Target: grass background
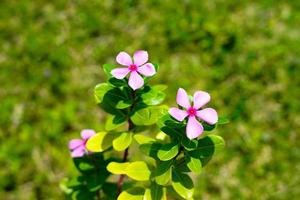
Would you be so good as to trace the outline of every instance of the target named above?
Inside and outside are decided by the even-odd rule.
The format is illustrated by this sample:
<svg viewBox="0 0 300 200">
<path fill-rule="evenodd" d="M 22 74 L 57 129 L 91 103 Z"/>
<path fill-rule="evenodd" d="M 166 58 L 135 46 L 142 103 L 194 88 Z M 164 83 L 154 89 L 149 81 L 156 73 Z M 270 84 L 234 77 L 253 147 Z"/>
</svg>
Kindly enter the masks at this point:
<svg viewBox="0 0 300 200">
<path fill-rule="evenodd" d="M 198 89 L 211 92 L 212 97 L 211 106 L 217 109 L 220 115 L 226 115 L 231 119 L 231 123 L 214 131 L 225 139 L 227 143 L 226 149 L 215 157 L 200 176 L 196 185 L 197 199 L 297 199 L 300 195 L 300 144 L 299 140 L 300 122 L 300 20 L 300 1 L 288 0 L 264 0 L 242 1 L 208 0 L 204 1 L 192 0 L 173 1 L 135 0 L 51 0 L 0 0 L 0 7 L 0 200 L 19 199 L 62 199 L 66 198 L 59 188 L 60 179 L 76 174 L 67 147 L 68 140 L 77 136 L 82 128 L 102 129 L 105 115 L 94 103 L 93 94 L 93 87 L 106 79 L 100 65 L 107 63 L 115 63 L 114 59 L 119 51 L 124 50 L 132 53 L 139 48 L 148 50 L 152 63 L 160 63 L 160 71 L 151 82 L 168 84 L 168 95 L 166 103 L 174 106 L 177 87 L 184 87 L 191 93 Z"/>
</svg>

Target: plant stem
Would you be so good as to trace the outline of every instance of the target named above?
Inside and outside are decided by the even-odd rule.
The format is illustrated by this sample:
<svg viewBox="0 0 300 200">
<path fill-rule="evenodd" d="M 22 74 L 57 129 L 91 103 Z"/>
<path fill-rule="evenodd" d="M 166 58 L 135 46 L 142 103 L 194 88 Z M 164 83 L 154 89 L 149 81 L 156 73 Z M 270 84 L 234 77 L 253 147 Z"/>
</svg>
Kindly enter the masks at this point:
<svg viewBox="0 0 300 200">
<path fill-rule="evenodd" d="M 134 125 L 130 118 L 131 111 L 134 109 L 135 103 L 135 93 L 133 90 L 132 95 L 132 100 L 133 102 L 129 109 L 128 116 L 128 131 L 132 131 L 134 129 Z M 124 180 L 125 175 L 123 174 L 121 175 L 120 176 L 118 180 L 117 187 L 117 195 L 118 197 L 121 192 L 122 192 L 122 188 Z M 122 162 L 126 162 L 128 158 L 129 150 L 129 146 L 124 152 Z"/>
</svg>

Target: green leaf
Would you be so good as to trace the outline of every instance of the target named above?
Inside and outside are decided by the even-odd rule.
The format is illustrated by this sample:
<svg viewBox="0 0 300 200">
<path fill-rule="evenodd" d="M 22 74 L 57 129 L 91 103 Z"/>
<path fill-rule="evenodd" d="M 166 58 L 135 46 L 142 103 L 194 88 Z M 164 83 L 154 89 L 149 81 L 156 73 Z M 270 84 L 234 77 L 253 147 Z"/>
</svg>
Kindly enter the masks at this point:
<svg viewBox="0 0 300 200">
<path fill-rule="evenodd" d="M 103 67 L 103 69 L 105 73 L 108 77 L 112 77 L 111 73 L 112 69 L 113 69 L 117 66 L 114 64 L 104 64 Z"/>
<path fill-rule="evenodd" d="M 152 200 L 151 194 L 151 190 L 150 189 L 146 189 L 143 197 L 143 200 Z"/>
<path fill-rule="evenodd" d="M 163 186 L 159 185 L 154 182 L 152 182 L 150 188 L 151 199 L 154 200 L 163 200 L 165 195 L 164 192 Z"/>
<path fill-rule="evenodd" d="M 92 152 L 102 152 L 109 148 L 112 144 L 113 138 L 114 140 L 115 135 L 107 132 L 101 132 L 96 134 L 90 138 L 89 139 L 86 144 L 87 151 L 88 150 Z"/>
<path fill-rule="evenodd" d="M 219 116 L 217 124 L 220 125 L 226 124 L 230 122 L 229 118 L 228 118 L 224 116 L 220 117 Z"/>
<path fill-rule="evenodd" d="M 112 89 L 106 92 L 103 98 L 101 103 L 99 104 L 102 108 L 102 109 L 110 114 L 115 115 L 120 115 L 127 116 L 127 111 L 123 109 L 118 109 L 117 106 L 120 101 L 124 101 L 125 102 L 128 100 L 126 95 L 124 92 L 124 90 L 122 90 L 119 88 L 112 88 Z"/>
<path fill-rule="evenodd" d="M 204 131 L 211 131 L 215 129 L 216 125 L 217 124 L 211 125 L 204 122 L 202 122 L 203 128 L 204 126 Z"/>
<path fill-rule="evenodd" d="M 124 191 L 119 195 L 117 200 L 143 200 L 144 195 L 145 191 L 145 189 L 138 187 L 134 188 L 132 188 L 125 191 Z"/>
<path fill-rule="evenodd" d="M 161 144 L 159 143 L 148 143 L 140 145 L 139 149 L 145 154 L 155 159 L 159 159 L 157 157 L 157 153 L 160 148 L 161 148 Z"/>
<path fill-rule="evenodd" d="M 185 149 L 189 151 L 194 150 L 196 149 L 198 145 L 198 141 L 194 139 L 192 140 L 191 140 L 185 136 L 183 136 L 181 142 L 181 143 Z"/>
<path fill-rule="evenodd" d="M 126 175 L 131 178 L 138 181 L 145 181 L 149 180 L 151 173 L 151 172 L 146 163 L 142 161 L 137 161 L 129 164 L 129 165 L 126 169 Z"/>
<path fill-rule="evenodd" d="M 159 162 L 154 172 L 153 173 L 153 177 L 155 177 L 155 180 L 157 184 L 162 185 L 166 185 L 169 181 L 171 179 L 171 175 L 173 160 L 168 161 L 160 162 Z"/>
<path fill-rule="evenodd" d="M 127 85 L 127 81 L 126 83 L 125 79 L 117 79 L 113 77 L 109 79 L 108 82 L 113 85 L 117 87 L 127 86 L 125 85 Z"/>
<path fill-rule="evenodd" d="M 168 126 L 170 125 L 166 126 L 165 126 L 161 128 L 161 132 L 162 131 L 166 134 L 170 136 L 172 138 L 181 140 L 184 137 L 186 137 L 185 132 L 185 127 L 181 127 L 181 128 L 173 126 Z"/>
<path fill-rule="evenodd" d="M 132 140 L 132 133 L 125 132 L 123 133 L 119 136 L 113 140 L 113 148 L 117 151 L 123 151 L 131 144 Z"/>
<path fill-rule="evenodd" d="M 175 143 L 166 144 L 162 145 L 160 149 L 158 151 L 157 155 L 160 160 L 165 161 L 169 160 L 173 158 L 177 155 L 179 150 L 179 146 L 178 144 L 174 142 Z"/>
<path fill-rule="evenodd" d="M 167 110 L 168 109 L 164 106 L 155 106 L 151 107 L 141 109 L 135 112 L 131 117 L 132 122 L 136 125 L 137 125 L 145 126 L 155 124 L 161 115 L 163 115 Z"/>
<path fill-rule="evenodd" d="M 136 134 L 133 136 L 134 138 L 137 142 L 137 143 L 141 145 L 142 144 L 150 143 L 155 142 L 155 139 L 152 138 L 144 135 L 142 134 Z"/>
<path fill-rule="evenodd" d="M 105 129 L 108 131 L 110 131 L 114 130 L 118 128 L 126 123 L 126 116 L 117 114 L 115 115 L 108 115 L 105 125 Z"/>
<path fill-rule="evenodd" d="M 156 73 L 159 69 L 159 64 L 153 64 L 156 70 Z"/>
<path fill-rule="evenodd" d="M 96 103 L 100 103 L 102 102 L 105 95 L 105 94 L 113 88 L 112 86 L 106 83 L 102 83 L 97 85 L 96 85 L 94 90 L 94 94 L 96 102 Z"/>
<path fill-rule="evenodd" d="M 198 158 L 193 157 L 188 154 L 187 153 L 185 157 L 187 166 L 192 172 L 199 174 L 200 172 L 201 174 L 202 168 L 201 160 Z"/>
<path fill-rule="evenodd" d="M 122 100 L 118 102 L 116 106 L 116 108 L 120 109 L 124 109 L 130 107 L 132 105 L 132 101 L 130 100 L 125 100 L 127 101 Z"/>
<path fill-rule="evenodd" d="M 128 162 L 121 163 L 115 162 L 110 162 L 107 166 L 107 170 L 113 174 L 126 174 L 126 171 L 128 167 L 131 164 Z"/>
<path fill-rule="evenodd" d="M 129 177 L 135 180 L 140 181 L 145 181 L 149 180 L 151 173 L 151 172 L 146 163 L 142 161 L 138 161 L 134 162 L 130 162 L 132 163 L 127 162 L 123 163 L 112 162 L 108 164 L 107 169 L 110 172 L 114 174 L 125 174 Z"/>
<path fill-rule="evenodd" d="M 86 181 L 87 185 L 87 187 L 91 192 L 95 192 L 101 188 L 105 181 L 106 177 L 98 175 L 99 174 L 90 174 L 87 176 L 85 176 Z"/>
<path fill-rule="evenodd" d="M 207 164 L 214 154 L 220 151 L 224 148 L 225 144 L 225 142 L 222 137 L 215 135 L 209 135 L 205 137 L 198 140 L 198 145 L 197 149 L 189 152 L 189 156 L 190 155 L 196 158 L 200 158 L 202 163 L 202 166 L 204 166 Z"/>
<path fill-rule="evenodd" d="M 144 103 L 148 105 L 157 105 L 161 103 L 162 103 L 166 96 L 164 92 L 163 91 L 168 87 L 164 85 L 156 85 L 152 87 L 151 86 L 150 90 L 145 93 L 144 92 L 141 96 L 143 100 Z"/>
<path fill-rule="evenodd" d="M 194 186 L 191 178 L 186 174 L 180 172 L 176 170 L 173 170 L 172 177 L 172 186 L 177 193 L 182 197 L 185 199 L 189 199 L 193 198 L 194 188 Z"/>
</svg>

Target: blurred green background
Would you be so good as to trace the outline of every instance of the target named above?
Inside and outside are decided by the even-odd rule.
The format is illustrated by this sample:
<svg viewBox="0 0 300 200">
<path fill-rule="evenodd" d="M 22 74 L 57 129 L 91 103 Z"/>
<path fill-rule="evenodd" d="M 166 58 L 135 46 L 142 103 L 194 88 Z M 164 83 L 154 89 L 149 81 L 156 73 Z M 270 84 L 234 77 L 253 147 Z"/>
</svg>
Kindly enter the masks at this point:
<svg viewBox="0 0 300 200">
<path fill-rule="evenodd" d="M 168 95 L 166 103 L 174 106 L 177 87 L 184 87 L 191 93 L 198 89 L 210 92 L 212 96 L 210 106 L 216 108 L 220 115 L 228 116 L 232 122 L 214 131 L 225 139 L 227 143 L 226 149 L 215 157 L 198 179 L 196 190 L 198 199 L 296 199 L 300 197 L 300 144 L 299 140 L 300 122 L 300 2 L 293 0 L 259 0 L 250 1 L 230 0 L 184 0 L 180 1 L 132 0 L 125 1 L 101 0 L 0 0 L 0 200 L 55 199 L 66 199 L 59 187 L 59 182 L 65 177 L 76 174 L 67 147 L 68 140 L 78 136 L 81 129 L 85 128 L 102 129 L 105 115 L 94 103 L 93 89 L 96 84 L 106 79 L 100 65 L 107 63 L 115 63 L 114 58 L 121 49 L 132 53 L 138 49 L 148 50 L 151 62 L 160 64 L 160 71 L 151 82 L 168 84 Z"/>
</svg>

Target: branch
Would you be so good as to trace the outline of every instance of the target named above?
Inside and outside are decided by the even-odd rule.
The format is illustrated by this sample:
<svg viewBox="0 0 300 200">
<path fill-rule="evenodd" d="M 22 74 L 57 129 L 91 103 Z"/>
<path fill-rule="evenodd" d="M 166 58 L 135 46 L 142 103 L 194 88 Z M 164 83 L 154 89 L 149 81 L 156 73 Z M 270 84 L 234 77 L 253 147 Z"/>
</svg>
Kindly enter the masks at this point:
<svg viewBox="0 0 300 200">
<path fill-rule="evenodd" d="M 135 91 L 133 91 L 132 94 L 132 98 L 133 102 L 129 109 L 128 116 L 128 131 L 130 131 L 134 129 L 134 125 L 130 118 L 130 114 L 131 112 L 134 108 L 135 104 Z M 125 175 L 123 174 L 121 175 L 120 175 L 117 185 L 117 196 L 119 196 L 119 195 L 122 191 L 122 187 L 124 180 Z M 129 147 L 124 151 L 123 158 L 122 162 L 126 162 L 128 158 L 129 151 Z"/>
</svg>

